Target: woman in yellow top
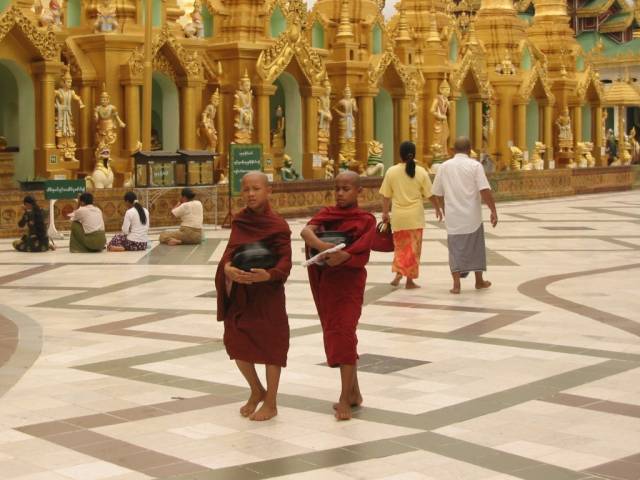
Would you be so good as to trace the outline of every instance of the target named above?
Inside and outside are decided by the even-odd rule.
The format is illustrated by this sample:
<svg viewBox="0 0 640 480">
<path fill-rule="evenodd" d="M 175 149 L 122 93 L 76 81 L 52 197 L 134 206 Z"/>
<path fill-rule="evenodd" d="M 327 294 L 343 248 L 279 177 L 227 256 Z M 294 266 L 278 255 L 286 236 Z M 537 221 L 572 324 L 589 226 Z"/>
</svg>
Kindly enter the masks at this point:
<svg viewBox="0 0 640 480">
<path fill-rule="evenodd" d="M 400 155 L 402 162 L 388 169 L 385 175 L 380 191 L 383 197 L 383 211 L 382 218 L 385 223 L 391 222 L 394 244 L 394 258 L 392 270 L 396 275 L 391 284 L 395 286 L 399 285 L 402 277 L 406 277 L 406 289 L 420 288 L 414 281 L 418 276 L 421 252 L 423 231 L 425 225 L 424 200 L 428 198 L 434 207 L 438 221 L 442 221 L 442 212 L 431 191 L 431 181 L 426 169 L 415 164 L 416 146 L 411 142 L 405 141 L 400 146 Z M 391 207 L 392 216 L 388 215 Z"/>
</svg>

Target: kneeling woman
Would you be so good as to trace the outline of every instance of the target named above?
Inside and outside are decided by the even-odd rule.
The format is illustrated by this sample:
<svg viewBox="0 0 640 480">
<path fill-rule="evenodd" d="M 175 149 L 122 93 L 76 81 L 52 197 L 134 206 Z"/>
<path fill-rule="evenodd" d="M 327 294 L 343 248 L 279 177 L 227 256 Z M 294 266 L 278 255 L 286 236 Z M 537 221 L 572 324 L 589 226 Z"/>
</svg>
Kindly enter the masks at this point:
<svg viewBox="0 0 640 480">
<path fill-rule="evenodd" d="M 17 251 L 26 252 L 43 252 L 53 248 L 50 244 L 47 234 L 44 221 L 44 214 L 41 208 L 37 204 L 34 198 L 30 196 L 25 196 L 23 202 L 24 213 L 18 224 L 20 228 L 26 228 L 25 234 L 20 239 L 13 242 L 13 246 Z"/>
<path fill-rule="evenodd" d="M 142 251 L 146 250 L 148 241 L 148 233 L 150 222 L 148 210 L 139 203 L 134 192 L 127 192 L 123 198 L 128 208 L 125 214 L 122 229 L 122 233 L 115 235 L 108 244 L 108 250 L 113 252 L 132 251 Z"/>
</svg>

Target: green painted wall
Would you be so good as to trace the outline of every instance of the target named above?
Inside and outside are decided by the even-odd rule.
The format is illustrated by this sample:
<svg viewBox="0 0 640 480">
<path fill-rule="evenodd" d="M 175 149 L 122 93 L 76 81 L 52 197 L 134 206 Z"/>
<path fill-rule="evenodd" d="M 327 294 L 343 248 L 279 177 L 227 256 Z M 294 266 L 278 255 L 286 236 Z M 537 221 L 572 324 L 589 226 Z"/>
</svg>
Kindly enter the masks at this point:
<svg viewBox="0 0 640 480">
<path fill-rule="evenodd" d="M 67 27 L 79 27 L 81 23 L 81 0 L 67 0 L 67 8 L 66 17 Z"/>
<path fill-rule="evenodd" d="M 177 88 L 171 79 L 162 73 L 154 72 L 153 76 L 152 99 L 152 128 L 158 131 L 163 146 L 163 150 L 170 151 L 176 151 L 179 147 L 180 123 L 179 97 Z"/>
<path fill-rule="evenodd" d="M 394 153 L 395 149 L 394 140 L 394 123 L 393 102 L 390 94 L 385 89 L 381 89 L 374 100 L 374 131 L 375 139 L 384 144 L 383 157 L 383 161 L 386 169 L 394 164 Z M 360 121 L 364 121 L 364 119 L 357 119 Z"/>
<path fill-rule="evenodd" d="M 584 105 L 581 110 L 582 116 L 582 141 L 591 141 L 592 139 L 591 106 L 589 105 Z"/>
<path fill-rule="evenodd" d="M 325 48 L 325 34 L 323 26 L 317 21 L 313 23 L 312 32 L 312 47 L 317 48 Z"/>
<path fill-rule="evenodd" d="M 9 60 L 0 60 L 0 104 L 0 134 L 6 137 L 9 146 L 18 146 L 20 150 L 14 157 L 15 172 L 14 179 L 23 180 L 34 176 L 35 122 L 35 101 L 33 85 L 30 76 L 16 64 Z"/>
<path fill-rule="evenodd" d="M 531 99 L 526 109 L 526 137 L 527 149 L 529 152 L 529 159 L 532 156 L 536 141 L 539 141 L 540 137 L 539 127 L 540 123 L 539 116 L 539 107 L 538 103 L 535 99 Z"/>
<path fill-rule="evenodd" d="M 463 93 L 462 93 L 461 97 L 456 100 L 456 128 L 455 137 L 464 136 L 470 137 L 470 115 L 469 104 L 467 96 Z"/>
<path fill-rule="evenodd" d="M 152 23 L 154 27 L 160 27 L 162 24 L 162 0 L 152 0 Z M 146 17 L 145 11 L 146 11 L 146 0 L 141 0 L 141 23 L 144 24 Z"/>
<path fill-rule="evenodd" d="M 532 58 L 530 52 L 528 48 L 525 48 L 523 51 L 521 61 L 521 68 L 526 71 L 527 71 L 531 70 L 532 66 Z"/>
<path fill-rule="evenodd" d="M 453 35 L 450 42 L 449 49 L 449 60 L 453 62 L 457 61 L 458 55 L 458 49 L 459 45 L 458 40 L 456 35 Z"/>
<path fill-rule="evenodd" d="M 283 72 L 278 78 L 275 83 L 277 88 L 276 94 L 270 98 L 270 102 L 272 125 L 272 131 L 276 126 L 275 111 L 278 105 L 282 105 L 285 117 L 285 153 L 291 157 L 294 167 L 300 175 L 302 171 L 303 144 L 302 139 L 302 104 L 299 86 L 295 78 L 287 72 Z"/>
<path fill-rule="evenodd" d="M 614 130 L 614 114 L 615 116 L 614 108 L 610 107 L 612 108 L 606 108 L 607 113 L 606 126 L 606 130 L 608 131 L 609 129 Z"/>
<path fill-rule="evenodd" d="M 203 5 L 201 10 L 204 27 L 204 34 L 206 38 L 213 37 L 214 33 L 214 23 L 213 14 L 209 12 L 209 11 L 205 5 Z"/>
<path fill-rule="evenodd" d="M 4 10 L 6 8 L 12 4 L 12 0 L 0 0 L 0 11 Z"/>
<path fill-rule="evenodd" d="M 376 23 L 373 27 L 372 32 L 372 54 L 378 54 L 382 53 L 383 49 L 383 39 L 382 30 L 379 24 Z"/>
<path fill-rule="evenodd" d="M 286 30 L 286 19 L 282 11 L 279 6 L 276 6 L 271 17 L 270 22 L 270 33 L 271 37 L 276 37 Z"/>
</svg>

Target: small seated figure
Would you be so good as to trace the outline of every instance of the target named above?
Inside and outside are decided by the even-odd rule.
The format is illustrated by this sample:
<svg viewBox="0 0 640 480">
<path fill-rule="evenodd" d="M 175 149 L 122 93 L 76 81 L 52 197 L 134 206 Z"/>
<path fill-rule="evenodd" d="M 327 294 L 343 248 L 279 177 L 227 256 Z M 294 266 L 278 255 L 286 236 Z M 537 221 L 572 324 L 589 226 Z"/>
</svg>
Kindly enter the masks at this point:
<svg viewBox="0 0 640 480">
<path fill-rule="evenodd" d="M 377 176 L 381 177 L 384 176 L 384 165 L 382 157 L 384 147 L 382 143 L 375 140 L 371 140 L 368 145 L 368 158 L 367 167 L 362 176 Z"/>
<path fill-rule="evenodd" d="M 621 165 L 630 165 L 632 160 L 632 156 L 631 152 L 633 147 L 631 140 L 631 136 L 627 134 L 624 134 L 624 140 L 622 152 Z"/>
<path fill-rule="evenodd" d="M 191 21 L 185 24 L 183 28 L 184 33 L 187 38 L 204 38 L 204 27 L 201 10 L 202 9 L 201 0 L 195 0 L 193 6 L 193 10 L 190 15 Z"/>
<path fill-rule="evenodd" d="M 593 144 L 590 142 L 577 142 L 578 158 L 577 167 L 580 168 L 587 168 L 589 165 L 589 160 L 587 156 L 591 156 L 591 149 L 593 148 Z"/>
<path fill-rule="evenodd" d="M 544 170 L 544 160 L 543 156 L 546 151 L 546 146 L 541 142 L 536 142 L 535 145 L 532 159 L 531 163 L 532 169 L 537 170 Z"/>
<path fill-rule="evenodd" d="M 510 146 L 510 150 L 512 155 L 511 166 L 511 170 L 521 170 L 522 165 L 524 156 L 522 150 L 515 146 Z"/>
<path fill-rule="evenodd" d="M 111 167 L 110 150 L 108 147 L 101 148 L 96 149 L 96 164 L 94 170 L 91 175 L 86 177 L 85 180 L 87 190 L 91 190 L 109 188 L 113 188 L 114 173 Z"/>
<path fill-rule="evenodd" d="M 504 57 L 500 63 L 496 65 L 496 72 L 502 75 L 516 75 L 516 70 L 513 64 L 509 50 L 505 50 Z"/>
<path fill-rule="evenodd" d="M 51 27 L 55 30 L 60 30 L 62 25 L 62 6 L 58 0 L 50 0 L 47 8 L 42 5 L 42 0 L 36 0 L 35 11 L 39 18 L 40 25 L 44 27 Z"/>
<path fill-rule="evenodd" d="M 323 165 L 324 167 L 324 171 L 325 173 L 324 178 L 328 180 L 332 180 L 334 178 L 335 174 L 335 160 L 324 157 L 326 158 Z"/>
<path fill-rule="evenodd" d="M 285 154 L 284 157 L 284 166 L 281 168 L 280 173 L 282 181 L 286 182 L 295 181 L 301 179 L 300 173 L 299 175 L 293 166 L 292 160 L 289 155 Z"/>
<path fill-rule="evenodd" d="M 97 10 L 97 18 L 94 27 L 94 33 L 112 33 L 117 31 L 119 27 L 116 13 L 116 7 L 113 3 L 113 0 L 101 0 L 98 5 Z"/>
<path fill-rule="evenodd" d="M 183 244 L 200 244 L 202 240 L 203 230 L 203 206 L 201 202 L 195 199 L 195 193 L 188 187 L 182 189 L 180 200 L 172 210 L 172 214 L 182 221 L 178 231 L 162 232 L 159 237 L 159 242 L 171 246 L 175 246 Z"/>
<path fill-rule="evenodd" d="M 71 253 L 92 253 L 101 252 L 106 246 L 105 226 L 102 211 L 93 204 L 93 194 L 86 192 L 80 195 L 78 199 L 78 206 L 69 216 L 71 222 L 71 230 L 69 247 Z"/>
</svg>

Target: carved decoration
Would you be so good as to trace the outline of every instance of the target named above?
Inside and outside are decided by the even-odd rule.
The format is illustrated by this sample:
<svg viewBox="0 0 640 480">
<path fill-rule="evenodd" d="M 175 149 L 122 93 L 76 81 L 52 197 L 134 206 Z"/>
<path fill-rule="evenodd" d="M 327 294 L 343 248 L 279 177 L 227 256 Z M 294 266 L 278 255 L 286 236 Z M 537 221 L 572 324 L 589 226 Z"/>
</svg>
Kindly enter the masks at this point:
<svg viewBox="0 0 640 480">
<path fill-rule="evenodd" d="M 154 39 L 152 49 L 152 55 L 154 58 L 154 65 L 166 69 L 165 61 L 171 65 L 171 69 L 174 73 L 172 78 L 178 77 L 175 67 L 179 66 L 182 71 L 187 78 L 198 78 L 202 76 L 204 70 L 200 56 L 197 51 L 190 52 L 185 49 L 171 33 L 167 25 L 165 25 L 158 36 Z M 134 50 L 129 58 L 128 62 L 131 73 L 136 76 L 142 75 L 144 68 L 143 64 L 144 60 L 144 46 L 142 44 Z M 176 61 L 172 61 L 164 56 L 164 60 L 157 59 L 159 51 L 165 48 L 169 50 Z"/>
<path fill-rule="evenodd" d="M 586 94 L 588 89 L 590 85 L 593 85 L 599 99 L 601 100 L 604 98 L 604 94 L 601 82 L 600 83 L 599 73 L 589 64 L 586 69 L 581 80 L 579 82 L 577 88 L 577 95 L 581 103 L 585 101 Z"/>
<path fill-rule="evenodd" d="M 305 76 L 311 84 L 321 85 L 327 77 L 326 69 L 323 61 L 310 45 L 302 33 L 302 27 L 306 13 L 306 8 L 302 2 L 296 0 L 290 2 L 287 10 L 283 9 L 287 17 L 287 29 L 277 37 L 275 43 L 261 52 L 256 65 L 257 71 L 261 78 L 268 82 L 273 82 L 286 68 L 295 55 Z"/>
<path fill-rule="evenodd" d="M 480 96 L 487 101 L 494 99 L 494 92 L 487 78 L 486 70 L 477 59 L 479 57 L 473 52 L 468 50 L 463 57 L 457 69 L 452 73 L 450 82 L 454 92 L 460 92 L 464 81 L 469 74 L 473 75 L 474 80 L 478 86 Z"/>
<path fill-rule="evenodd" d="M 61 47 L 60 43 L 57 40 L 54 32 L 50 27 L 45 30 L 40 29 L 28 19 L 17 6 L 13 5 L 0 15 L 0 43 L 12 29 L 17 28 L 22 32 L 43 59 L 48 60 L 59 60 Z"/>
<path fill-rule="evenodd" d="M 378 63 L 370 63 L 368 71 L 368 81 L 370 86 L 377 86 L 380 80 L 390 65 L 393 64 L 406 90 L 410 90 L 411 85 L 422 85 L 422 79 L 416 71 L 409 68 L 403 64 L 399 58 L 393 51 L 387 50 L 379 59 Z M 371 58 L 375 61 L 376 57 Z"/>
<path fill-rule="evenodd" d="M 538 62 L 530 71 L 528 75 L 522 83 L 519 91 L 519 95 L 523 101 L 527 102 L 530 98 L 537 82 L 539 81 L 544 91 L 545 96 L 551 104 L 555 104 L 555 97 L 551 90 L 551 87 L 543 65 Z"/>
</svg>

